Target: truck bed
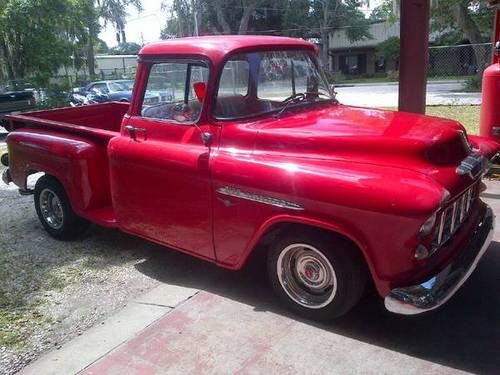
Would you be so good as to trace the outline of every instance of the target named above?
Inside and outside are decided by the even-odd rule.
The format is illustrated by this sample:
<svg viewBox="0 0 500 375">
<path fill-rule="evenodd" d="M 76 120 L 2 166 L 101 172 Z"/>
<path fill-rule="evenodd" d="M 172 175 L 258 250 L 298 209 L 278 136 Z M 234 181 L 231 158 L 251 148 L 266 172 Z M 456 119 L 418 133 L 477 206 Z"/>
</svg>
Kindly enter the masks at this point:
<svg viewBox="0 0 500 375">
<path fill-rule="evenodd" d="M 49 110 L 25 112 L 21 114 L 10 114 L 5 117 L 10 123 L 11 131 L 22 127 L 58 129 L 79 134 L 89 134 L 95 136 L 107 138 L 113 137 L 119 133 L 122 120 L 129 107 L 129 103 L 113 102 L 108 102 L 104 103 L 94 104 L 78 107 L 67 107 Z"/>
</svg>

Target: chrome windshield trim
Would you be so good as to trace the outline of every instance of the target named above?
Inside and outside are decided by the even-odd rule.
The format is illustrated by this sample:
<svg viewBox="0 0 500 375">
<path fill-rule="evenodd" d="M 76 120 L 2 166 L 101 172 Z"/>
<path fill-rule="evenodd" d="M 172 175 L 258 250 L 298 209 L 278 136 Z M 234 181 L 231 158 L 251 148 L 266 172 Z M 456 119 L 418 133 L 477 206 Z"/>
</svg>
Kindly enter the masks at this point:
<svg viewBox="0 0 500 375">
<path fill-rule="evenodd" d="M 289 209 L 299 211 L 303 211 L 304 209 L 300 204 L 293 202 L 265 195 L 261 195 L 241 190 L 241 189 L 229 186 L 224 186 L 217 189 L 216 191 L 221 194 L 234 197 L 265 204 L 277 207 Z"/>
</svg>

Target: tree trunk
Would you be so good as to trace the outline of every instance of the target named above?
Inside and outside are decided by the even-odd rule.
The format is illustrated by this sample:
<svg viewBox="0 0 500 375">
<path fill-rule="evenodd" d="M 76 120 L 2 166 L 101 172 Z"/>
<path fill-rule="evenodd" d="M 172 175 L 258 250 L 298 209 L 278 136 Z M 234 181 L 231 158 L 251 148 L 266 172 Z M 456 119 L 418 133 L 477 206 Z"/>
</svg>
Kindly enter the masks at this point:
<svg viewBox="0 0 500 375">
<path fill-rule="evenodd" d="M 240 22 L 238 33 L 239 34 L 245 34 L 247 31 L 250 18 L 251 15 L 255 9 L 256 5 L 253 1 L 250 5 L 246 6 L 244 9 L 242 18 Z"/>
<path fill-rule="evenodd" d="M 453 7 L 453 15 L 459 27 L 463 32 L 465 36 L 473 46 L 477 67 L 477 77 L 481 83 L 483 72 L 488 62 L 489 54 L 483 53 L 480 47 L 475 44 L 482 43 L 481 33 L 477 25 L 469 12 L 466 2 L 460 2 Z"/>
<path fill-rule="evenodd" d="M 329 11 L 330 13 L 329 4 L 329 0 L 323 0 L 321 3 L 323 15 L 320 25 L 320 30 L 322 47 L 321 52 L 321 61 L 323 65 L 324 69 L 329 70 L 328 58 L 329 40 L 329 33 L 328 28 L 330 16 Z"/>
<path fill-rule="evenodd" d="M 12 57 L 9 50 L 7 45 L 3 36 L 0 36 L 0 47 L 6 63 L 7 73 L 8 79 L 10 80 L 14 80 L 16 79 L 16 75 L 14 70 L 12 66 Z"/>
<path fill-rule="evenodd" d="M 118 21 L 117 19 L 117 28 L 120 35 L 120 39 L 119 43 L 126 43 L 125 24 L 123 20 L 119 19 Z"/>
<path fill-rule="evenodd" d="M 220 1 L 216 1 L 218 2 L 215 4 L 217 8 L 216 12 L 217 18 L 217 20 L 222 29 L 224 34 L 231 34 L 231 29 L 224 16 L 223 11 L 223 3 L 222 5 Z"/>
<path fill-rule="evenodd" d="M 86 59 L 87 67 L 91 81 L 95 79 L 95 67 L 94 44 L 94 38 L 96 34 L 96 31 L 95 26 L 92 19 L 89 25 L 89 32 L 87 46 L 87 54 Z"/>
</svg>

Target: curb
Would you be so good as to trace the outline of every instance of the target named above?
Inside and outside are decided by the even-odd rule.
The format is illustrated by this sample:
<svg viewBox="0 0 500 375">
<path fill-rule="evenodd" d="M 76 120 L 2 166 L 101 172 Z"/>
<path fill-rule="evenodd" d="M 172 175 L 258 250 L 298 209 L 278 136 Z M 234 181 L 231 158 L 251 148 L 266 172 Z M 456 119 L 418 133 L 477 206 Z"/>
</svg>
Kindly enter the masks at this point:
<svg viewBox="0 0 500 375">
<path fill-rule="evenodd" d="M 23 369 L 17 374 L 24 375 L 42 375 L 76 374 L 84 370 L 122 344 L 135 336 L 152 324 L 198 293 L 198 290 L 179 286 L 162 284 L 132 301 L 122 310 L 86 331 L 81 335 L 64 344 L 60 349 L 51 351 Z"/>
</svg>

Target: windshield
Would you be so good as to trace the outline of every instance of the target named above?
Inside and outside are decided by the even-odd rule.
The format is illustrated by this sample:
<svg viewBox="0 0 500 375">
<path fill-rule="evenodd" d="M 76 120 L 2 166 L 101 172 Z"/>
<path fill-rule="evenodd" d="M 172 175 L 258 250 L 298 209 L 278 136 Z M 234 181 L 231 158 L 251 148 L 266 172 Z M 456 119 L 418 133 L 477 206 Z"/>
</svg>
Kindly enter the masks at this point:
<svg viewBox="0 0 500 375">
<path fill-rule="evenodd" d="M 134 85 L 134 81 L 132 80 L 128 80 L 126 81 L 122 81 L 116 82 L 125 87 L 125 89 L 130 91 L 132 90 Z"/>
<path fill-rule="evenodd" d="M 109 82 L 108 85 L 111 92 L 129 91 L 130 89 L 122 82 Z"/>
<path fill-rule="evenodd" d="M 288 108 L 301 105 L 309 105 L 334 99 L 324 75 L 318 67 L 315 57 L 312 53 L 304 50 L 287 50 L 283 51 L 272 51 L 256 52 L 234 55 L 225 65 L 220 80 L 216 102 L 215 117 L 222 119 L 249 117 L 271 112 L 277 112 L 281 113 Z"/>
</svg>

